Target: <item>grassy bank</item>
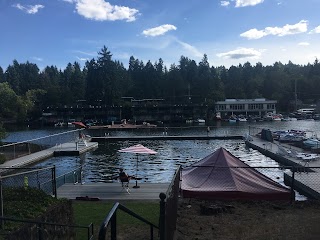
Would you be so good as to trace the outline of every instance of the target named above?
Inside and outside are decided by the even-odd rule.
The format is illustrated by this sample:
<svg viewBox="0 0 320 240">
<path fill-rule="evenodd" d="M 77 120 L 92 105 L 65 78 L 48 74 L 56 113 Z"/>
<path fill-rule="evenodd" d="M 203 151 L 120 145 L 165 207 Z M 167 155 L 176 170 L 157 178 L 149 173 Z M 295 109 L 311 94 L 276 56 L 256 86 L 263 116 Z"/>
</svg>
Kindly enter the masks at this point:
<svg viewBox="0 0 320 240">
<path fill-rule="evenodd" d="M 75 219 L 76 224 L 81 225 L 88 225 L 92 222 L 94 226 L 94 235 L 95 239 L 97 239 L 100 226 L 104 219 L 107 215 L 113 206 L 115 202 L 108 202 L 104 201 L 98 202 L 89 202 L 75 201 L 73 203 L 73 207 Z M 117 223 L 118 239 L 126 238 L 127 239 L 148 239 L 149 234 L 150 230 L 149 226 L 120 210 L 118 210 L 117 215 Z M 141 216 L 147 220 L 158 226 L 159 216 L 159 202 L 141 201 L 137 202 L 121 202 L 121 204 L 128 208 L 132 211 Z M 84 239 L 86 233 L 81 230 L 81 235 L 79 239 Z M 157 230 L 154 230 L 155 232 L 154 236 L 157 237 Z"/>
</svg>

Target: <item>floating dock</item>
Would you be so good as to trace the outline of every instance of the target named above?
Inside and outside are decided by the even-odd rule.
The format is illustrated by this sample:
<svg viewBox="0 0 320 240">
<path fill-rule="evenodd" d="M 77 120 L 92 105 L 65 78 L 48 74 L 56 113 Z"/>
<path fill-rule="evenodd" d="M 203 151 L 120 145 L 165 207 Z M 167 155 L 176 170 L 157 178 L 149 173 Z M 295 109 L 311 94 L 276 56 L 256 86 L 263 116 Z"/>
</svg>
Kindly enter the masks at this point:
<svg viewBox="0 0 320 240">
<path fill-rule="evenodd" d="M 149 140 L 226 140 L 230 139 L 237 140 L 243 139 L 243 137 L 241 136 L 213 136 L 199 135 L 179 136 L 157 135 L 159 136 L 111 136 L 95 137 L 91 137 L 91 140 L 95 142 L 119 141 L 130 141 Z"/>
<path fill-rule="evenodd" d="M 280 163 L 281 165 L 286 166 L 291 166 L 301 170 L 294 173 L 294 182 L 292 179 L 292 174 L 284 173 L 284 181 L 286 185 L 290 186 L 293 184 L 295 190 L 301 193 L 310 198 L 316 199 L 320 200 L 320 155 L 316 160 L 308 161 L 302 160 L 288 154 L 280 153 L 280 148 L 288 150 L 293 149 L 299 152 L 304 152 L 302 149 L 292 146 L 288 144 L 281 144 L 277 142 L 270 142 L 263 140 L 259 137 L 251 136 L 252 137 L 251 141 L 246 141 L 246 145 L 256 150 Z M 309 152 L 305 152 L 307 154 Z"/>
<path fill-rule="evenodd" d="M 71 142 L 67 143 L 59 144 L 53 147 L 37 152 L 26 155 L 7 161 L 4 163 L 0 165 L 0 169 L 1 168 L 23 167 L 42 160 L 56 156 L 67 155 L 73 156 L 82 154 L 83 153 L 94 149 L 98 147 L 98 143 L 96 142 L 88 142 L 85 144 L 78 144 L 75 142 Z M 0 170 L 0 171 L 4 171 L 4 169 Z"/>
<path fill-rule="evenodd" d="M 98 198 L 100 200 L 159 200 L 159 195 L 161 192 L 166 193 L 170 183 L 138 183 L 139 188 L 133 188 L 135 182 L 133 181 L 129 183 L 129 191 L 122 187 L 120 182 L 106 183 L 92 183 L 76 184 L 68 183 L 63 185 L 57 189 L 57 194 L 58 198 L 65 198 L 74 200 L 79 197 L 85 200 L 90 201 L 90 199 L 94 200 Z"/>
</svg>

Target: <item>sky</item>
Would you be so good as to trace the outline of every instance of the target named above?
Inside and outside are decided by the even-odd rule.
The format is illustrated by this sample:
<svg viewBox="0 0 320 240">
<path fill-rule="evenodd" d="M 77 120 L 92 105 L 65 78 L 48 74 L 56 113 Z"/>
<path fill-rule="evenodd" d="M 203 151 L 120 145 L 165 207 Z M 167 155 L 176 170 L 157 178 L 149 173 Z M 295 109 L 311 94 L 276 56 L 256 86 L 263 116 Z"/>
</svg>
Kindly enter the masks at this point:
<svg viewBox="0 0 320 240">
<path fill-rule="evenodd" d="M 56 66 L 60 69 L 65 69 L 68 63 L 79 62 L 83 68 L 86 61 L 98 57 L 98 53 L 104 45 L 112 54 L 112 59 L 121 61 L 127 69 L 130 55 L 146 63 L 150 60 L 153 64 L 161 58 L 168 68 L 172 64 L 178 65 L 180 58 L 184 56 L 199 63 L 206 53 L 210 66 L 223 66 L 228 67 L 249 62 L 253 65 L 260 61 L 263 65 L 271 65 L 279 61 L 285 64 L 290 61 L 294 63 L 303 65 L 314 62 L 316 58 L 320 58 L 320 19 L 319 14 L 320 0 L 174 0 L 112 0 L 0 0 L 0 66 L 5 70 L 15 59 L 20 63 L 30 62 L 37 64 L 41 70 L 47 66 Z"/>
</svg>

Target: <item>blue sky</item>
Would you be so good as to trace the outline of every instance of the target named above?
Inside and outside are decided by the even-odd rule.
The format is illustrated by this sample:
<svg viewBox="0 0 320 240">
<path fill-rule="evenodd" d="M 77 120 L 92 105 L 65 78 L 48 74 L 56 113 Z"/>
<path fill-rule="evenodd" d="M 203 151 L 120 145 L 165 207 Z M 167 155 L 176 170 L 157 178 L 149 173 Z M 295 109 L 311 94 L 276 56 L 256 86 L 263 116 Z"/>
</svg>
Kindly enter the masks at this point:
<svg viewBox="0 0 320 240">
<path fill-rule="evenodd" d="M 154 64 L 160 57 L 168 67 L 174 63 L 179 65 L 179 60 L 182 55 L 198 62 L 202 60 L 203 54 L 207 54 L 210 65 L 215 66 L 227 66 L 242 64 L 248 61 L 252 64 L 260 62 L 264 65 L 270 65 L 277 61 L 287 63 L 290 59 L 293 63 L 302 64 L 313 63 L 316 58 L 320 58 L 320 19 L 319 14 L 320 4 L 319 0 L 198 0 L 112 0 L 0 0 L 0 20 L 1 24 L 0 47 L 0 66 L 5 70 L 14 59 L 21 63 L 28 61 L 37 64 L 41 70 L 46 66 L 54 65 L 63 70 L 68 63 L 78 61 L 83 67 L 86 60 L 97 57 L 97 52 L 105 45 L 113 55 L 113 59 L 121 61 L 127 68 L 130 55 L 146 63 L 149 59 Z"/>
</svg>

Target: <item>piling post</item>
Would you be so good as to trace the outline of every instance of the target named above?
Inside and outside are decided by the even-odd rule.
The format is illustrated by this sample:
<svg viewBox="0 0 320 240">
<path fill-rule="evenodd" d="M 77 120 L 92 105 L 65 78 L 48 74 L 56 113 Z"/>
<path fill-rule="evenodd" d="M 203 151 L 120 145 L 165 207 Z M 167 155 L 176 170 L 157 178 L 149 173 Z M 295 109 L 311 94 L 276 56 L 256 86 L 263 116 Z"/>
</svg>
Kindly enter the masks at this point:
<svg viewBox="0 0 320 240">
<path fill-rule="evenodd" d="M 291 203 L 293 202 L 295 197 L 294 190 L 294 181 L 296 168 L 294 167 L 292 167 L 292 171 L 291 184 Z"/>
</svg>

